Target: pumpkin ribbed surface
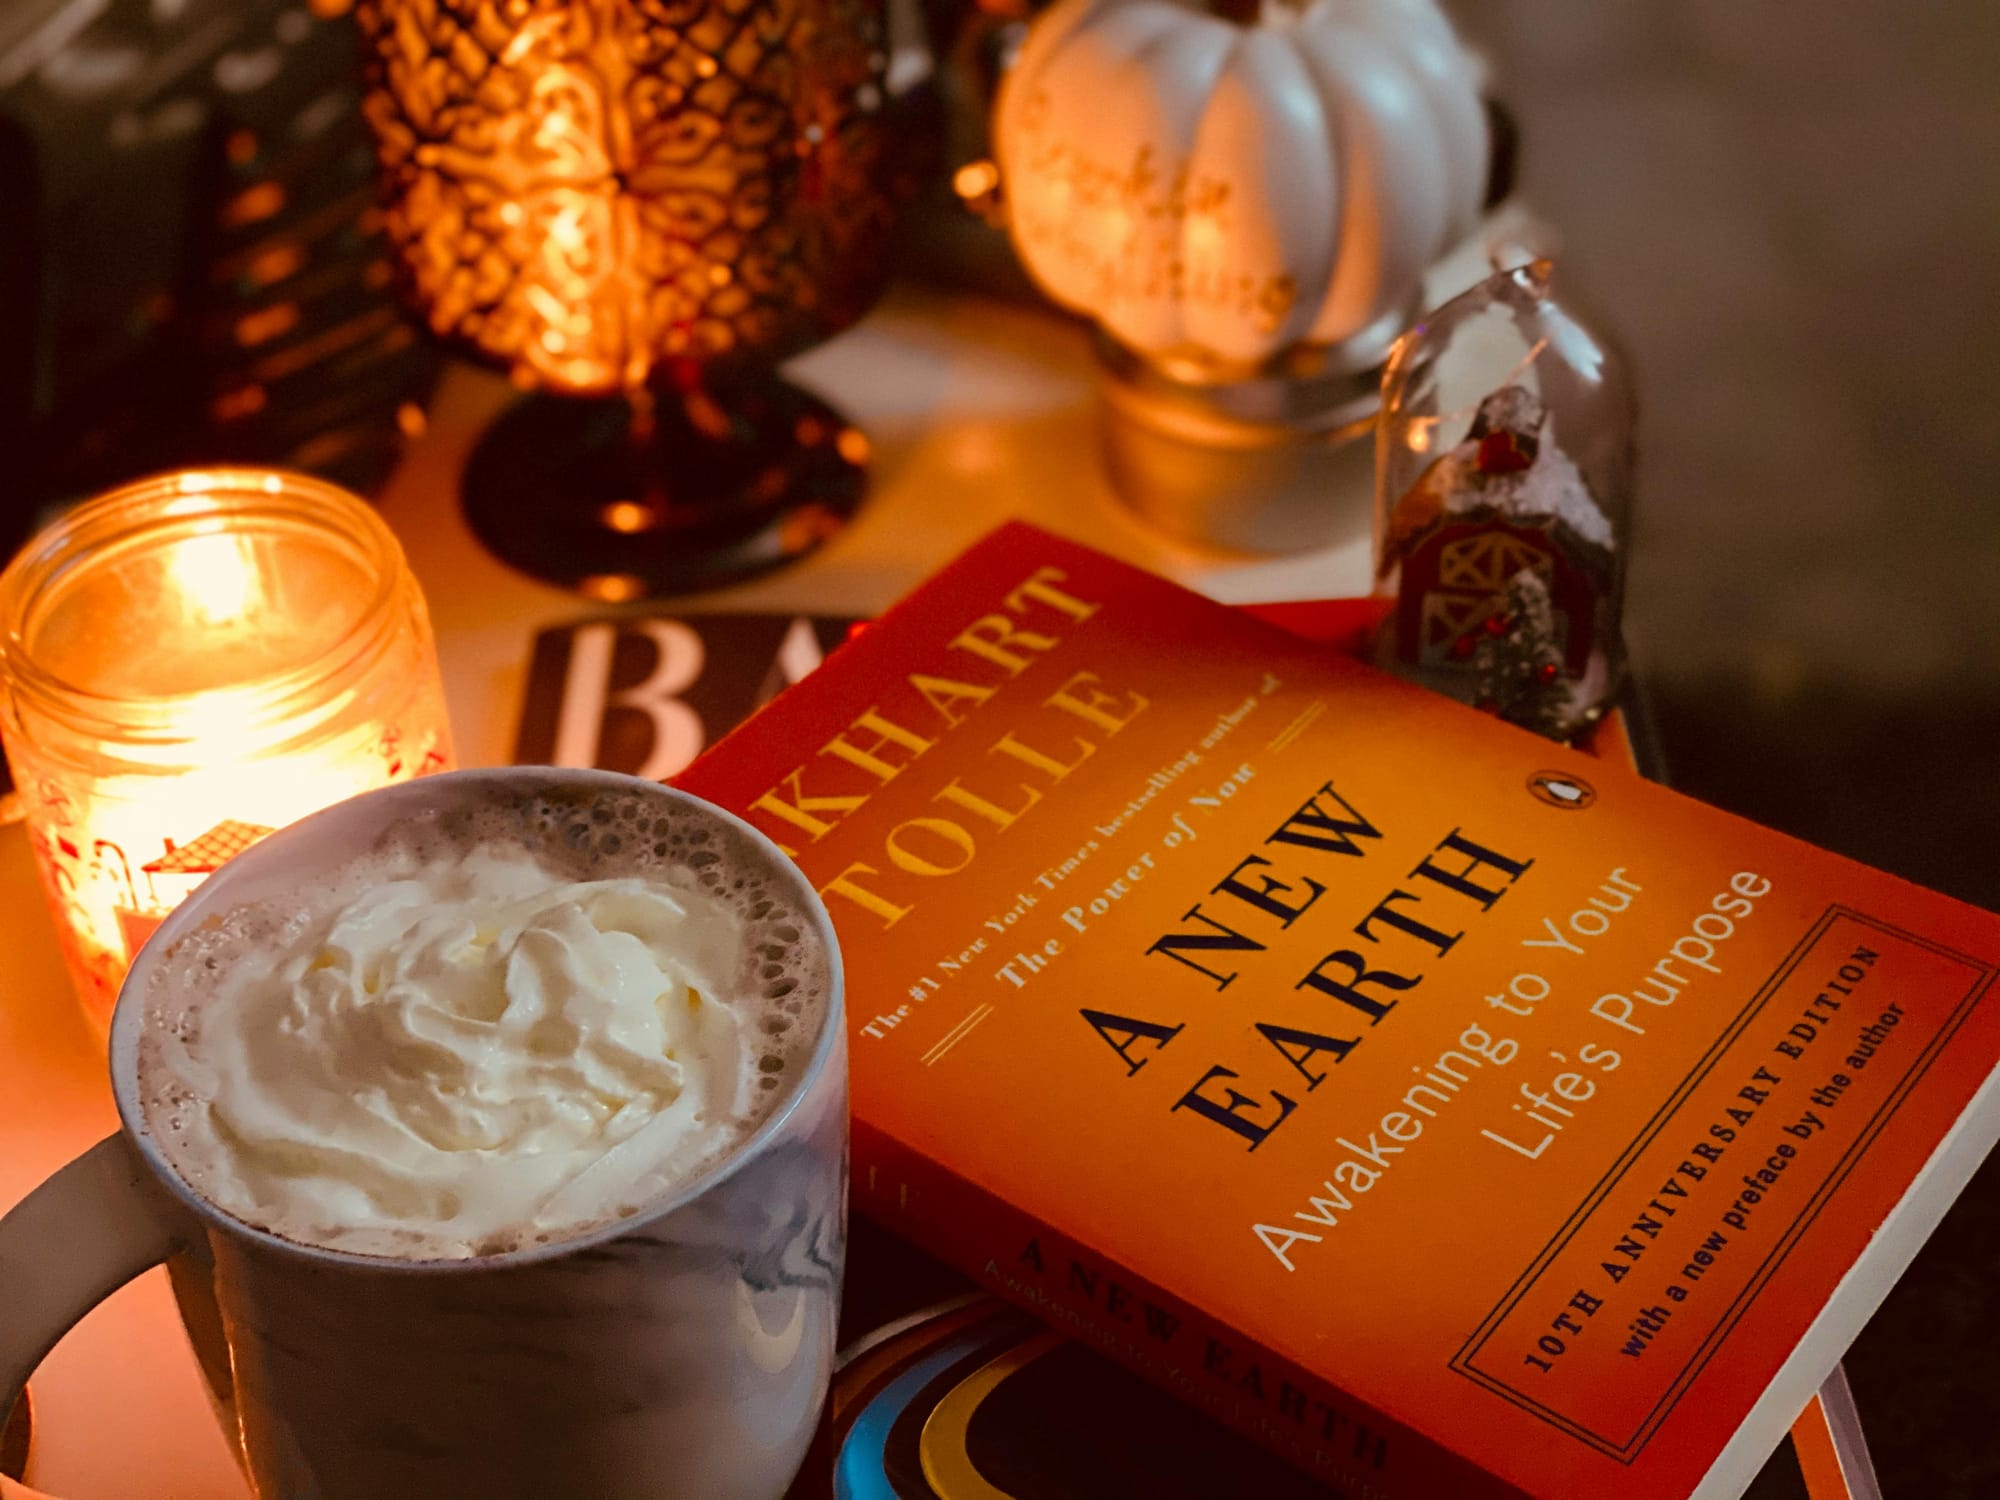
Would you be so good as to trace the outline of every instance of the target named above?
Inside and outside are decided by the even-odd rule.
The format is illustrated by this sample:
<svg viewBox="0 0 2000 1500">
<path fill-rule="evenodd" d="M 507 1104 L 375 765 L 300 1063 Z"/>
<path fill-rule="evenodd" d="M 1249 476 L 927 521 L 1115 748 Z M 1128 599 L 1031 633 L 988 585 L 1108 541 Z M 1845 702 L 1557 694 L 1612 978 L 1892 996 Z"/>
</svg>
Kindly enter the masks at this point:
<svg viewBox="0 0 2000 1500">
<path fill-rule="evenodd" d="M 1339 344 L 1392 324 L 1414 295 L 1426 269 L 1476 222 L 1489 149 L 1478 66 L 1431 0 L 1322 0 L 1241 26 L 1175 0 L 1062 0 L 1034 25 L 997 101 L 995 138 L 1017 248 L 1031 273 L 1055 301 L 1091 317 L 1135 350 L 1254 366 L 1299 343 Z"/>
</svg>

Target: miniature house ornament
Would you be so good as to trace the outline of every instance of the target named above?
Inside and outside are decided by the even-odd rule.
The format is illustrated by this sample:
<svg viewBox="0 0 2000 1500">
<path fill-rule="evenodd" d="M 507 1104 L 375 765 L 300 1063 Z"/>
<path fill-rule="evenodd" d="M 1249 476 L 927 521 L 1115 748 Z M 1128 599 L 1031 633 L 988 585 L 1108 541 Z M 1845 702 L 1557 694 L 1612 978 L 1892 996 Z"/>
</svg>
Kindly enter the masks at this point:
<svg viewBox="0 0 2000 1500">
<path fill-rule="evenodd" d="M 1338 542 L 1329 494 L 1366 491 L 1366 447 L 1383 357 L 1419 309 L 1425 274 L 1476 226 L 1488 186 L 1491 149 L 1480 67 L 1431 0 L 1250 0 L 1248 19 L 1228 19 L 1191 0 L 1060 0 L 1032 26 L 995 102 L 994 141 L 1013 244 L 1030 275 L 1054 301 L 1095 321 L 1106 388 L 1106 460 L 1119 495 L 1158 525 L 1187 539 L 1261 553 L 1298 550 Z M 1365 536 L 1366 504 L 1344 519 Z"/>
<path fill-rule="evenodd" d="M 1376 644 L 1380 664 L 1538 733 L 1564 739 L 1599 717 L 1617 691 L 1625 668 L 1619 623 L 1628 538 L 1635 411 L 1630 383 L 1618 355 L 1551 292 L 1552 266 L 1541 261 L 1497 274 L 1446 305 L 1399 340 L 1385 373 L 1377 438 L 1376 543 L 1378 589 L 1395 597 Z"/>
</svg>

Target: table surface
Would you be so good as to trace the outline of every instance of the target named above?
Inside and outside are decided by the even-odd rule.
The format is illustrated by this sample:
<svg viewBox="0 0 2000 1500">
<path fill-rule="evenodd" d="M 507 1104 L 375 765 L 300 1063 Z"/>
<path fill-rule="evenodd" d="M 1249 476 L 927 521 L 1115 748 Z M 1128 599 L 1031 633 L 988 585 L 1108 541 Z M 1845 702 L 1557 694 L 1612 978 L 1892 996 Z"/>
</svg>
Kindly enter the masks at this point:
<svg viewBox="0 0 2000 1500">
<path fill-rule="evenodd" d="M 1327 546 L 1314 553 L 1267 561 L 1209 553 L 1168 542 L 1121 508 L 1097 464 L 1095 375 L 1082 329 L 1042 311 L 936 292 L 900 289 L 855 330 L 796 361 L 791 372 L 858 420 L 873 444 L 870 498 L 851 527 L 818 555 L 780 574 L 687 602 L 693 607 L 873 614 L 963 546 L 1009 517 L 1040 522 L 1231 601 L 1363 593 L 1368 575 L 1370 496 L 1363 490 L 1327 496 Z M 33 1381 L 35 1443 L 27 1478 L 33 1487 L 68 1500 L 237 1500 L 248 1493 L 204 1400 L 163 1272 L 152 1272 L 103 1303 L 54 1350 Z M 509 760 L 533 634 L 549 625 L 613 611 L 516 575 L 478 549 L 456 507 L 457 479 L 473 441 L 513 394 L 500 376 L 466 366 L 451 366 L 432 401 L 429 426 L 379 498 L 429 599 L 461 765 L 497 765 Z M 0 1206 L 11 1205 L 56 1167 L 116 1126 L 101 1046 L 71 997 L 22 826 L 0 829 L 0 1101 Z"/>
<path fill-rule="evenodd" d="M 1364 482 L 1326 494 L 1324 545 L 1310 553 L 1255 559 L 1170 542 L 1119 505 L 1098 461 L 1096 373 L 1083 328 L 1042 309 L 903 287 L 854 330 L 794 362 L 791 375 L 837 404 L 867 432 L 872 446 L 869 499 L 851 526 L 813 559 L 758 581 L 677 602 L 677 607 L 872 615 L 994 525 L 1015 517 L 1045 525 L 1230 602 L 1354 595 L 1369 588 L 1370 498 Z M 249 1492 L 210 1413 L 162 1271 L 153 1271 L 107 1300 L 58 1345 L 34 1378 L 35 1443 L 26 1479 L 36 1490 L 68 1500 L 243 1500 Z M 459 476 L 476 438 L 515 395 L 498 374 L 453 364 L 430 402 L 428 429 L 377 498 L 428 597 L 460 765 L 499 765 L 510 759 L 534 634 L 552 625 L 621 611 L 531 581 L 491 559 L 470 536 L 456 503 Z M 50 1172 L 116 1126 L 101 1042 L 72 999 L 22 826 L 0 829 L 0 1107 L 0 1210 L 14 1203 Z M 1505 210 L 1434 272 L 1427 290 L 1432 306 L 1483 274 L 1485 244 L 1542 242 L 1547 231 L 1520 208 Z M 23 1493 L 0 1478 L 0 1500 Z"/>
</svg>

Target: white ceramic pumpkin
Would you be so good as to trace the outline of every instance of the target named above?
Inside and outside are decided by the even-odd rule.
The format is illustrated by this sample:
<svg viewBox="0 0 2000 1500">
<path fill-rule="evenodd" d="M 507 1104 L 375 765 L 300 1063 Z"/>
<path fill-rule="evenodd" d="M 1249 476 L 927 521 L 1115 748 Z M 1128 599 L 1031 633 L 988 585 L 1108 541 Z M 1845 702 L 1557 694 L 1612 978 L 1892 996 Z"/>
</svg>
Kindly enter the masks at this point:
<svg viewBox="0 0 2000 1500">
<path fill-rule="evenodd" d="M 1298 344 L 1388 344 L 1430 264 L 1474 226 L 1484 189 L 1489 149 L 1478 65 L 1432 0 L 1315 0 L 1293 9 L 1269 0 L 1257 22 L 1245 26 L 1205 13 L 1196 0 L 1061 0 L 1032 26 L 997 98 L 994 137 L 1016 247 L 1030 272 L 1055 301 L 1092 317 L 1125 345 L 1154 356 L 1183 355 L 1229 366 L 1260 364 Z"/>
</svg>

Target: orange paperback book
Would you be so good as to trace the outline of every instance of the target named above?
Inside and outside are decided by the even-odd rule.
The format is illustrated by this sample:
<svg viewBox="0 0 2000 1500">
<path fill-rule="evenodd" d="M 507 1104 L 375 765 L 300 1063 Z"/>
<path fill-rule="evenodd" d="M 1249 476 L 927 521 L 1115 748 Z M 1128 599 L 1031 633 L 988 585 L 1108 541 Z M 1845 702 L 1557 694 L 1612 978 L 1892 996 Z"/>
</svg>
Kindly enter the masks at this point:
<svg viewBox="0 0 2000 1500">
<path fill-rule="evenodd" d="M 1015 524 L 969 551 L 703 757 L 679 783 L 742 813 L 786 847 L 822 890 L 843 942 L 850 1004 L 856 1207 L 1356 1497 L 1734 1495 L 1748 1482 L 1990 1145 L 2000 1125 L 1999 919 L 1766 830 L 1385 676 L 1084 548 Z"/>
</svg>

